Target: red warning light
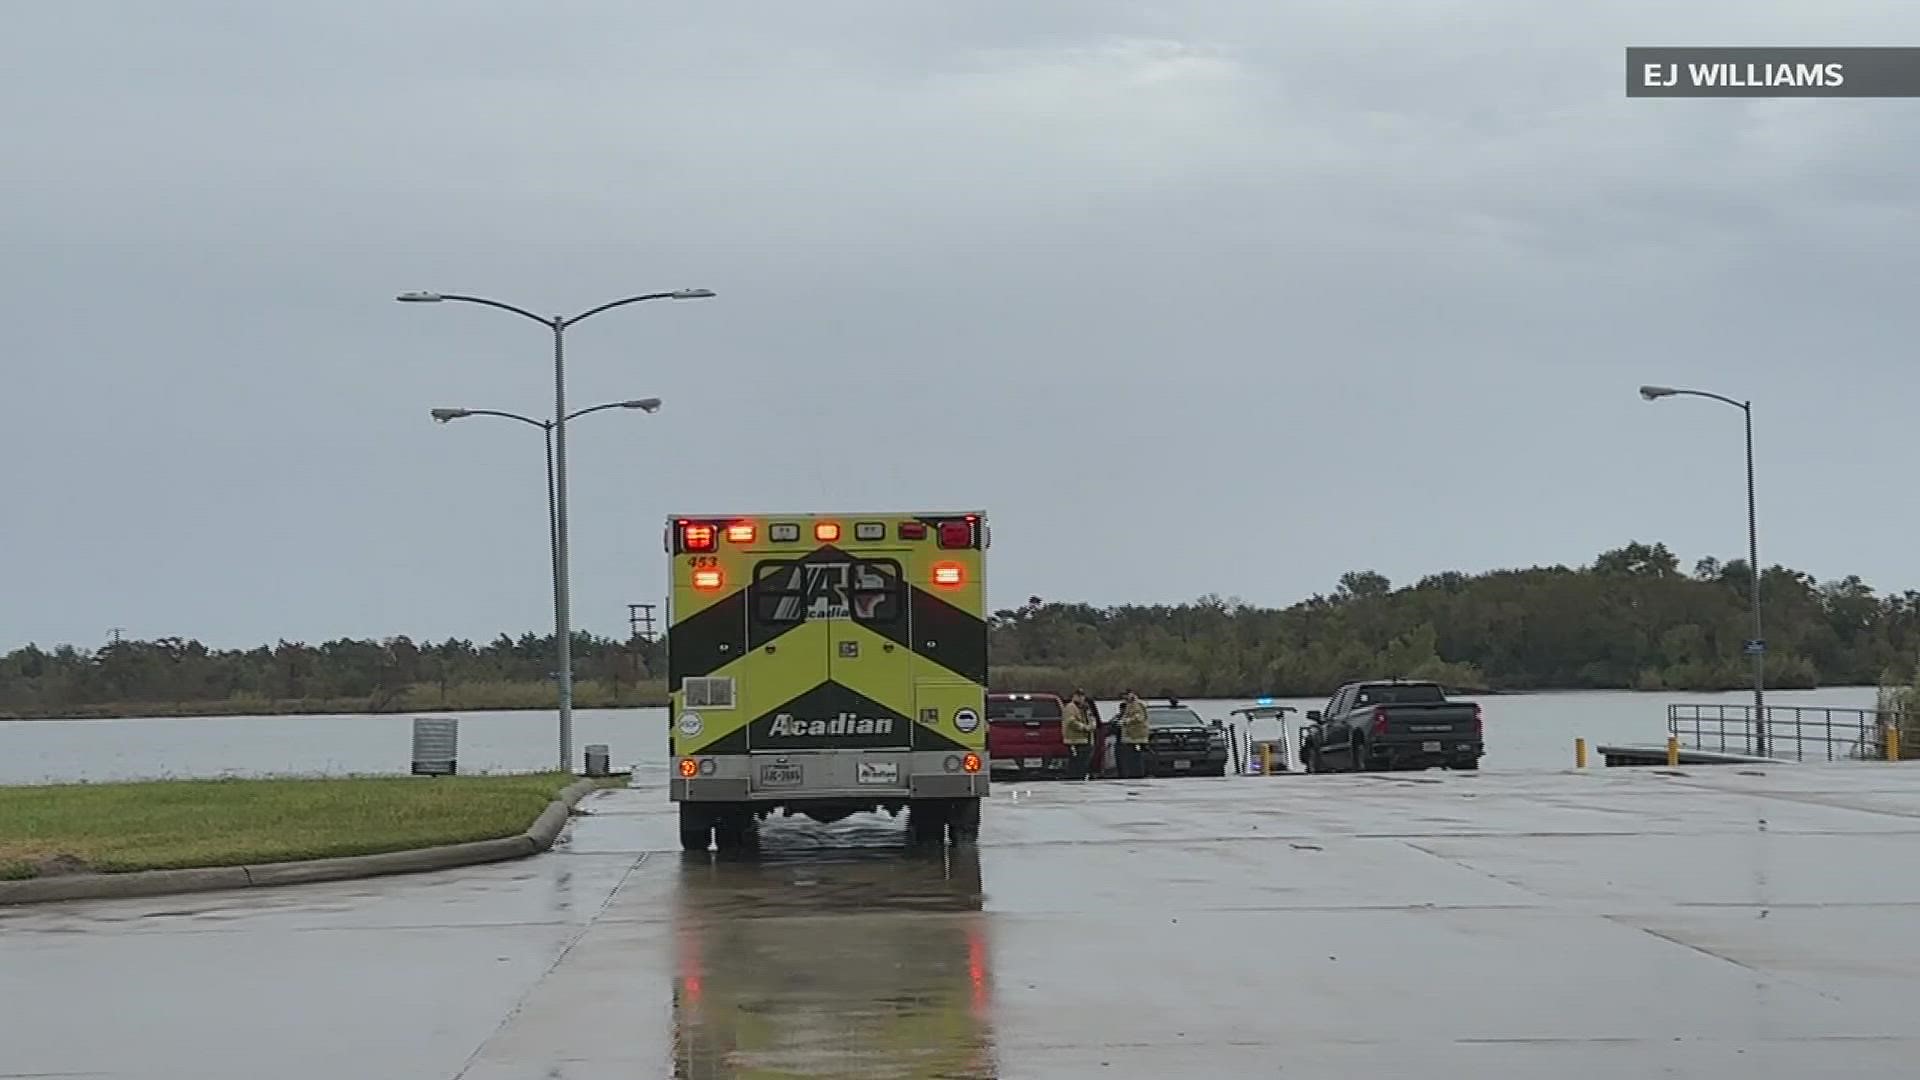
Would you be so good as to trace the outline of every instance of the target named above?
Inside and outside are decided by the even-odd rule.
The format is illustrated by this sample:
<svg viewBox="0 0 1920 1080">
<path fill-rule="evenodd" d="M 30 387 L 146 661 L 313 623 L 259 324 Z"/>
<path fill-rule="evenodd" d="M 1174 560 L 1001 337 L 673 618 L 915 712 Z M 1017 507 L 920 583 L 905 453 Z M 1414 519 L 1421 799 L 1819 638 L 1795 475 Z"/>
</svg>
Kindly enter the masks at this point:
<svg viewBox="0 0 1920 1080">
<path fill-rule="evenodd" d="M 695 523 L 682 521 L 681 526 L 682 547 L 685 551 L 698 552 L 714 550 L 716 539 L 714 526 L 706 523 Z"/>
<path fill-rule="evenodd" d="M 973 547 L 974 527 L 972 521 L 943 521 L 939 526 L 938 545 L 944 549 L 957 549 Z"/>
<path fill-rule="evenodd" d="M 940 563 L 933 568 L 933 581 L 936 585 L 949 588 L 958 587 L 964 583 L 964 570 L 959 564 L 951 563 Z"/>
<path fill-rule="evenodd" d="M 742 544 L 750 544 L 755 540 L 756 530 L 754 525 L 750 523 L 729 524 L 726 534 L 729 543 Z"/>
<path fill-rule="evenodd" d="M 902 522 L 898 528 L 898 536 L 904 540 L 921 540 L 927 536 L 927 525 L 922 522 Z"/>
<path fill-rule="evenodd" d="M 694 588 L 705 591 L 717 590 L 721 587 L 723 580 L 721 571 L 717 569 L 703 569 L 694 571 L 692 578 L 692 583 Z"/>
<path fill-rule="evenodd" d="M 837 523 L 827 522 L 815 523 L 814 532 L 816 540 L 820 542 L 833 542 L 839 540 L 841 533 L 840 527 Z"/>
</svg>

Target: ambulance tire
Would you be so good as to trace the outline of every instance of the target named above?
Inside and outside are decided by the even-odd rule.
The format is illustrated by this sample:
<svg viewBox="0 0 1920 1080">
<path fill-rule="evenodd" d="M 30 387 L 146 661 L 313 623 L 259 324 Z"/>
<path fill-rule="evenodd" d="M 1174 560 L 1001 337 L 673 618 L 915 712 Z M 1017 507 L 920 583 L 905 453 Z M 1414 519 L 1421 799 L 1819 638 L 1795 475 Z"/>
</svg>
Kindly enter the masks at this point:
<svg viewBox="0 0 1920 1080">
<path fill-rule="evenodd" d="M 716 848 L 722 852 L 750 850 L 758 845 L 758 821 L 748 809 L 730 809 L 715 816 L 713 823 L 713 833 Z"/>
<path fill-rule="evenodd" d="M 954 844 L 976 842 L 979 836 L 981 819 L 981 799 L 977 798 L 960 799 L 952 804 L 948 817 L 948 830 Z"/>
<path fill-rule="evenodd" d="M 679 806 L 679 831 L 681 847 L 685 852 L 707 852 L 714 829 L 714 819 L 708 808 L 704 806 L 682 802 Z"/>
<path fill-rule="evenodd" d="M 948 804 L 941 800 L 912 800 L 908 813 L 908 829 L 911 840 L 916 843 L 935 844 L 944 842 L 948 821 Z"/>
</svg>

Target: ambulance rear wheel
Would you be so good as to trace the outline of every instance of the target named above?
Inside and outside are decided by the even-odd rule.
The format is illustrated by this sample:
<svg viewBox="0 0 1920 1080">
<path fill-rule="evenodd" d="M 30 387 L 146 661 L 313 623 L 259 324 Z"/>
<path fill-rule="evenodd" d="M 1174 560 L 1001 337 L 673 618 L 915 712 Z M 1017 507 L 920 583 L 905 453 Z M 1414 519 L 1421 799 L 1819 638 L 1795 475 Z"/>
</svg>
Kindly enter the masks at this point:
<svg viewBox="0 0 1920 1080">
<path fill-rule="evenodd" d="M 948 817 L 948 830 L 953 843 L 972 842 L 977 841 L 980 832 L 981 800 L 977 798 L 958 800 L 951 805 Z"/>
<path fill-rule="evenodd" d="M 716 815 L 713 821 L 713 836 L 716 848 L 723 852 L 743 850 L 756 846 L 758 839 L 757 820 L 749 809 L 731 809 L 726 812 Z"/>
<path fill-rule="evenodd" d="M 910 803 L 908 815 L 908 828 L 911 839 L 917 843 L 935 844 L 944 842 L 949 818 L 948 804 L 938 800 L 917 800 Z"/>
<path fill-rule="evenodd" d="M 679 806 L 679 832 L 682 849 L 688 852 L 707 852 L 714 829 L 712 816 L 706 807 L 682 802 Z"/>
</svg>

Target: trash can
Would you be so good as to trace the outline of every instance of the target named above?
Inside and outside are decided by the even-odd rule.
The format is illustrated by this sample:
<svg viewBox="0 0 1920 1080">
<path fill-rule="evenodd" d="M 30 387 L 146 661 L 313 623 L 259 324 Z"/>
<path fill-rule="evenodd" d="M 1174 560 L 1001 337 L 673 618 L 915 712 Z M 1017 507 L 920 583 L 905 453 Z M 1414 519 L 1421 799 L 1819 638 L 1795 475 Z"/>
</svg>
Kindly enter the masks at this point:
<svg viewBox="0 0 1920 1080">
<path fill-rule="evenodd" d="M 592 744 L 585 747 L 585 774 L 589 777 L 605 777 L 610 775 L 609 754 L 607 744 Z"/>
</svg>

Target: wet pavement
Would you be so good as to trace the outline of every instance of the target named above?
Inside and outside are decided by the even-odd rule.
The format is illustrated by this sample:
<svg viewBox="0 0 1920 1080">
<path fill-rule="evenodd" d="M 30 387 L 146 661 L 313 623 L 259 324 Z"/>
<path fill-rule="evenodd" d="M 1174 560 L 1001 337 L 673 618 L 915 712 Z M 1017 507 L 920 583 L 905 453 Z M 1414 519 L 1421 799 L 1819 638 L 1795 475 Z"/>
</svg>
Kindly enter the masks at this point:
<svg viewBox="0 0 1920 1080">
<path fill-rule="evenodd" d="M 1913 1077 L 1920 1049 L 1910 988 L 1920 979 L 1920 768 L 1861 764 L 1832 767 L 1382 775 L 997 785 L 977 848 L 911 850 L 893 819 L 770 823 L 755 858 L 682 857 L 663 790 L 620 790 L 593 797 L 555 852 L 514 864 L 374 881 L 182 897 L 0 909 L 0 1077 L 280 1078 L 921 1077 L 1484 1077 Z"/>
</svg>

